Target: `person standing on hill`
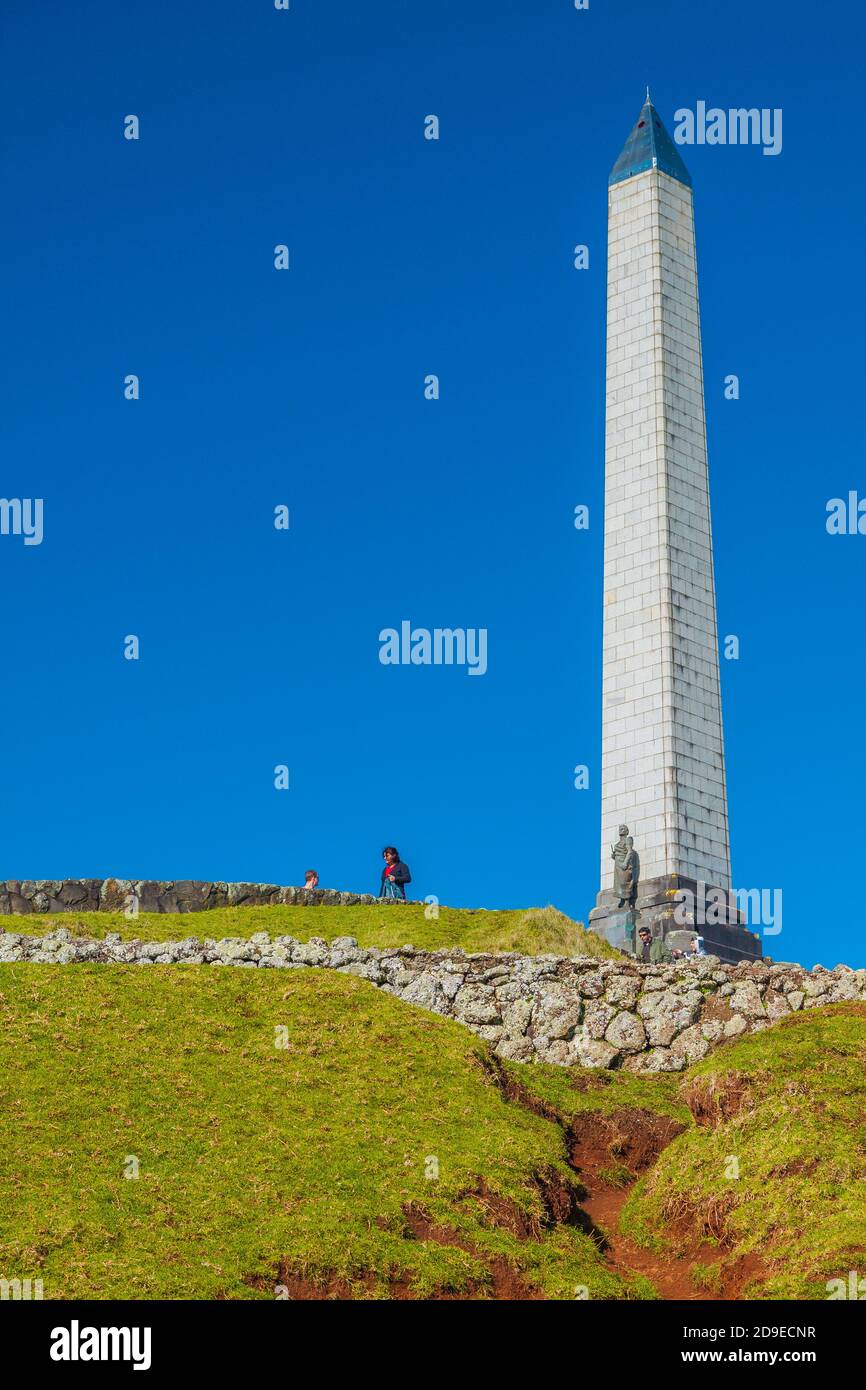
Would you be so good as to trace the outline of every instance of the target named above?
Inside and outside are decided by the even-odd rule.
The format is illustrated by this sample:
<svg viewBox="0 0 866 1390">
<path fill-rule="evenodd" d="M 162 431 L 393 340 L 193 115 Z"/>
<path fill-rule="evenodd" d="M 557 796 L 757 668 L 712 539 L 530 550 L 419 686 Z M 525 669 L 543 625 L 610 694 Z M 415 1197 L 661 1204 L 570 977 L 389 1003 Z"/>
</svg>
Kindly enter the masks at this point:
<svg viewBox="0 0 866 1390">
<path fill-rule="evenodd" d="M 405 900 L 405 885 L 411 881 L 411 875 L 408 866 L 400 860 L 399 852 L 394 846 L 388 846 L 383 849 L 382 853 L 385 863 L 381 877 L 380 897 L 395 898 Z"/>
</svg>

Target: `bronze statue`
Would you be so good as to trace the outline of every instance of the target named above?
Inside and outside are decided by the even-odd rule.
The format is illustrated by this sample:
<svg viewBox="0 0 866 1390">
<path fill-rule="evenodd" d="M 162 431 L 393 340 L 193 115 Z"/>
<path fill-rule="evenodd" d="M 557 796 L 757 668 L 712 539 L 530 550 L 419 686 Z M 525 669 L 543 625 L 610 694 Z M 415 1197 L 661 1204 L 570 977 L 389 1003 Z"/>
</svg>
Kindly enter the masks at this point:
<svg viewBox="0 0 866 1390">
<path fill-rule="evenodd" d="M 634 849 L 634 839 L 628 834 L 628 825 L 622 824 L 619 828 L 619 840 L 611 846 L 611 856 L 614 861 L 614 891 L 619 898 L 618 907 L 622 907 L 633 904 L 636 894 L 639 875 L 639 857 Z"/>
<path fill-rule="evenodd" d="M 632 885 L 631 903 L 633 905 L 637 895 L 638 884 L 640 875 L 640 858 L 634 847 L 634 841 L 633 837 L 629 835 L 627 841 L 629 849 L 629 863 L 631 871 Z"/>
</svg>

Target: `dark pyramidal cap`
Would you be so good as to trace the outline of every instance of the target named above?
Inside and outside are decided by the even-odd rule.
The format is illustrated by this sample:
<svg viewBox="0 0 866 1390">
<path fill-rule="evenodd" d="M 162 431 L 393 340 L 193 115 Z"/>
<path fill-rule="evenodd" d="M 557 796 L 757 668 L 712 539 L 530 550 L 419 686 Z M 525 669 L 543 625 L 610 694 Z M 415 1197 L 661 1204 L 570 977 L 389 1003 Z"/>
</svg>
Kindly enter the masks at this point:
<svg viewBox="0 0 866 1390">
<path fill-rule="evenodd" d="M 692 181 L 675 144 L 666 130 L 647 92 L 647 96 L 636 123 L 610 174 L 609 185 L 615 184 L 647 170 L 657 168 L 687 186 L 692 188 Z"/>
</svg>

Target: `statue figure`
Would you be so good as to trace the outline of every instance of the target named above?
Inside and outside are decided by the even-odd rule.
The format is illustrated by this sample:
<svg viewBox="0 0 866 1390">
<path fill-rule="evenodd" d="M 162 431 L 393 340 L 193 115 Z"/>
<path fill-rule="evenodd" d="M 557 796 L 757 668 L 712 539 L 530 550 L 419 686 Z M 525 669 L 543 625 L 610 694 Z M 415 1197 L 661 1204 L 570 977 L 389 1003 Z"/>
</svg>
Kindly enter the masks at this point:
<svg viewBox="0 0 866 1390">
<path fill-rule="evenodd" d="M 627 841 L 630 859 L 626 863 L 630 863 L 632 882 L 632 891 L 631 900 L 632 906 L 636 900 L 640 873 L 640 858 L 634 847 L 634 838 L 629 834 Z"/>
<path fill-rule="evenodd" d="M 611 856 L 614 861 L 614 891 L 619 898 L 618 907 L 631 906 L 635 898 L 639 871 L 639 858 L 634 849 L 633 837 L 628 835 L 628 825 L 622 824 L 619 828 L 619 840 L 611 846 Z"/>
</svg>

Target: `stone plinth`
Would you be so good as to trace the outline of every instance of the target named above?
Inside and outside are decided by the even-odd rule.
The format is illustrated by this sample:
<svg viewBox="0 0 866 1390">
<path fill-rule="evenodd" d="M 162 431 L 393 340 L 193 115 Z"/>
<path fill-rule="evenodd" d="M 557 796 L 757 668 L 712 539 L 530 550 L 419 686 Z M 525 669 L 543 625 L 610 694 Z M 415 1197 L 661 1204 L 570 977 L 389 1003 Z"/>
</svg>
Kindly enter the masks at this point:
<svg viewBox="0 0 866 1390">
<path fill-rule="evenodd" d="M 654 937 L 663 937 L 671 947 L 681 947 L 695 934 L 703 936 L 706 951 L 731 964 L 762 957 L 761 939 L 746 926 L 742 914 L 730 901 L 720 909 L 713 895 L 719 891 L 713 887 L 676 874 L 670 874 L 639 882 L 633 913 L 629 914 L 619 906 L 613 890 L 603 890 L 598 895 L 596 907 L 589 914 L 589 927 L 618 949 L 632 951 L 637 930 L 647 925 Z M 630 945 L 624 945 L 623 917 L 630 914 L 635 924 Z M 690 893 L 689 906 L 685 907 L 680 896 L 684 892 Z"/>
</svg>

